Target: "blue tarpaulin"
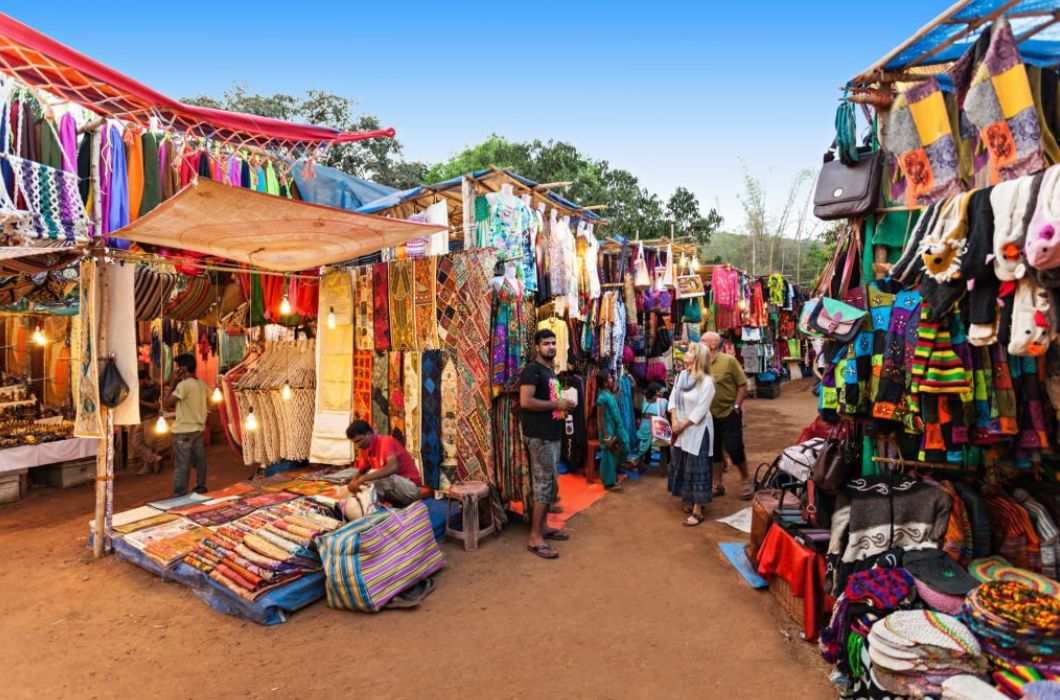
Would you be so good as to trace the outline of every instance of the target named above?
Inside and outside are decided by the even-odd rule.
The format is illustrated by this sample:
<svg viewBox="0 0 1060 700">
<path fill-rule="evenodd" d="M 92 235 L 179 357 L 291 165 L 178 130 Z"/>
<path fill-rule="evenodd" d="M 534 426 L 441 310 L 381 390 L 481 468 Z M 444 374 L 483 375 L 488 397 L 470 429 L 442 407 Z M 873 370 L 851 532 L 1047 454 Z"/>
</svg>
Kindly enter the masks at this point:
<svg viewBox="0 0 1060 700">
<path fill-rule="evenodd" d="M 878 71 L 897 72 L 915 66 L 928 66 L 952 63 L 961 57 L 999 15 L 1007 16 L 1019 44 L 1024 63 L 1040 66 L 1052 66 L 1060 63 L 1060 26 L 1054 13 L 1060 12 L 1060 0 L 964 0 L 954 5 L 924 28 L 920 36 L 915 35 L 884 57 L 852 82 L 867 81 Z"/>
<path fill-rule="evenodd" d="M 311 173 L 305 173 L 304 161 L 299 161 L 292 167 L 292 174 L 299 191 L 304 201 L 351 211 L 357 211 L 367 203 L 397 192 L 394 188 L 352 176 L 336 168 L 318 165 L 313 166 Z"/>
</svg>

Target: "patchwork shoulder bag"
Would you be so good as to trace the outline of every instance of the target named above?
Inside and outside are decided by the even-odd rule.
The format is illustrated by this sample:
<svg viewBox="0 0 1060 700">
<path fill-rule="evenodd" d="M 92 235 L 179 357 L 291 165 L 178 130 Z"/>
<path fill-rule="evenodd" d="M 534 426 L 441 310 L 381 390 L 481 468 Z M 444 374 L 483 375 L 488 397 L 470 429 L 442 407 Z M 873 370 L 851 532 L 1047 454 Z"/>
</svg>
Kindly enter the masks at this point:
<svg viewBox="0 0 1060 700">
<path fill-rule="evenodd" d="M 867 312 L 835 299 L 824 297 L 812 311 L 808 323 L 812 329 L 823 335 L 844 343 L 849 342 L 858 334 Z"/>
</svg>

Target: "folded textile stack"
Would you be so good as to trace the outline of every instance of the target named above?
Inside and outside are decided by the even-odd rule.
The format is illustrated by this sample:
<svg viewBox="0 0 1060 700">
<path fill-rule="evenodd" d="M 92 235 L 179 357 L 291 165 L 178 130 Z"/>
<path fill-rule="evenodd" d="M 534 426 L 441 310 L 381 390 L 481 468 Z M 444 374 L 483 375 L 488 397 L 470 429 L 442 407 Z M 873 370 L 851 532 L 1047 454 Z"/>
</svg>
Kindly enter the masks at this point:
<svg viewBox="0 0 1060 700">
<path fill-rule="evenodd" d="M 942 684 L 951 677 L 965 674 L 980 675 L 988 671 L 988 664 L 975 637 L 967 627 L 954 617 L 932 611 L 919 610 L 896 611 L 873 625 L 867 637 L 872 677 L 879 686 L 888 692 L 914 696 L 939 695 L 942 691 Z"/>
<path fill-rule="evenodd" d="M 1003 671 L 1026 665 L 1045 673 L 1060 673 L 1060 598 L 1046 594 L 1018 581 L 988 581 L 969 593 L 960 617 L 979 640 L 984 653 L 996 669 Z"/>
<path fill-rule="evenodd" d="M 1001 556 L 993 556 L 974 560 L 969 565 L 968 570 L 970 574 L 980 581 L 984 582 L 995 581 L 1013 581 L 1025 584 L 1031 588 L 1054 598 L 1060 596 L 1060 583 L 1052 579 L 1032 571 L 1014 566 Z"/>
<path fill-rule="evenodd" d="M 244 598 L 253 601 L 266 592 L 306 573 L 320 570 L 321 566 L 313 541 L 319 535 L 340 527 L 340 521 L 323 515 L 311 506 L 300 501 L 288 501 L 255 512 L 221 526 L 204 538 L 185 559 L 187 563 L 208 574 L 212 580 Z"/>
<path fill-rule="evenodd" d="M 1016 698 L 1032 697 L 1051 698 L 1060 697 L 1060 674 L 1044 672 L 1025 666 L 1019 666 L 1009 670 L 997 671 L 991 676 L 996 688 L 1003 693 L 1005 697 Z M 1054 695 L 1049 695 L 1050 690 Z"/>
</svg>

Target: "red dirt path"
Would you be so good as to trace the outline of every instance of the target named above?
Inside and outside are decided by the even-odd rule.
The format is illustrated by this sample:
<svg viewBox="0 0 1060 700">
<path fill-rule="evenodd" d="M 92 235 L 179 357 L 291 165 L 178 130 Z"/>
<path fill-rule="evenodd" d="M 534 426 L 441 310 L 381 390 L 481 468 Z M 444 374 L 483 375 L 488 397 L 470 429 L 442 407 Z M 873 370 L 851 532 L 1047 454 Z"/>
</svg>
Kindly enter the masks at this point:
<svg viewBox="0 0 1060 700">
<path fill-rule="evenodd" d="M 514 525 L 470 555 L 446 542 L 448 562 L 435 593 L 419 608 L 372 615 L 335 611 L 320 602 L 293 615 L 287 623 L 267 628 L 216 613 L 185 589 L 111 557 L 95 562 L 86 548 L 87 525 L 94 503 L 90 484 L 66 490 L 36 489 L 21 503 L 0 508 L 0 651 L 4 698 L 63 696 L 90 698 L 152 696 L 161 698 L 230 697 L 438 696 L 651 698 L 672 697 L 803 699 L 835 697 L 815 646 L 799 640 L 796 626 L 765 592 L 751 590 L 721 556 L 716 543 L 743 539 L 743 535 L 713 520 L 747 505 L 728 495 L 710 506 L 707 523 L 697 529 L 682 528 L 680 507 L 667 495 L 663 476 L 650 476 L 605 499 L 568 523 L 574 539 L 560 545 L 561 559 L 543 562 L 525 551 L 525 527 Z M 812 417 L 814 404 L 807 381 L 786 384 L 780 399 L 748 402 L 747 444 L 753 464 L 772 459 Z M 170 494 L 170 469 L 155 477 L 120 476 L 115 485 L 117 511 Z M 246 477 L 248 472 L 222 447 L 210 452 L 212 489 Z M 729 493 L 739 490 L 736 475 L 728 474 Z"/>
</svg>

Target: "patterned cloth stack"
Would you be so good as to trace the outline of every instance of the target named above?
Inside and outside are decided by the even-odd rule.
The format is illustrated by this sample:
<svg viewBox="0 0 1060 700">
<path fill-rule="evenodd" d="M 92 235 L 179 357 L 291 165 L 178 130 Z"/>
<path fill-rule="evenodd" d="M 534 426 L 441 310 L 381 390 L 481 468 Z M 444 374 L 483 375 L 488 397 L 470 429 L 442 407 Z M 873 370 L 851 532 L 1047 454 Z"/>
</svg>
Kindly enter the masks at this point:
<svg viewBox="0 0 1060 700">
<path fill-rule="evenodd" d="M 1024 583 L 1011 581 L 988 581 L 970 593 L 961 612 L 961 618 L 979 640 L 984 653 L 994 667 L 1001 671 L 1010 671 L 1023 666 L 1029 666 L 1043 673 L 1060 673 L 1060 598 L 1041 592 Z"/>
</svg>

